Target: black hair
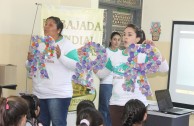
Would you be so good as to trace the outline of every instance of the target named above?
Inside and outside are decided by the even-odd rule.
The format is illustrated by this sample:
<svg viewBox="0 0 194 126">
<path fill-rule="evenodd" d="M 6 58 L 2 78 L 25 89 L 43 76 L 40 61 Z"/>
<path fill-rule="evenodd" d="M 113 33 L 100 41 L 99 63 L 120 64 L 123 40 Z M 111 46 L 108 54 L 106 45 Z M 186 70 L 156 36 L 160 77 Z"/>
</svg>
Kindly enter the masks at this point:
<svg viewBox="0 0 194 126">
<path fill-rule="evenodd" d="M 110 39 L 111 41 L 109 43 L 109 48 L 111 46 L 111 42 L 112 40 L 115 35 L 119 35 L 121 38 L 121 34 L 118 32 L 112 32 L 111 37 L 110 35 Z"/>
<path fill-rule="evenodd" d="M 88 107 L 95 108 L 95 106 L 93 102 L 89 100 L 84 100 L 80 102 L 79 103 L 77 106 L 77 116 L 79 112 L 83 109 Z"/>
<path fill-rule="evenodd" d="M 23 118 L 26 114 L 27 116 L 28 110 L 28 106 L 26 101 L 22 98 L 18 96 L 11 96 L 7 98 L 0 98 L 0 126 L 16 126 L 20 125 L 22 117 Z"/>
<path fill-rule="evenodd" d="M 140 100 L 136 99 L 132 99 L 130 100 L 125 104 L 122 118 L 122 125 L 125 126 L 132 126 L 134 124 L 142 124 L 144 120 L 144 117 L 147 112 L 147 110 L 144 104 L 144 102 L 143 104 Z"/>
<path fill-rule="evenodd" d="M 37 115 L 35 114 L 35 110 L 39 109 L 37 108 L 40 107 L 40 102 L 37 96 L 32 94 L 21 94 L 21 97 L 25 99 L 27 101 L 29 108 L 29 112 L 27 116 L 27 120 L 28 119 L 34 118 L 37 119 Z"/>
<path fill-rule="evenodd" d="M 140 41 L 136 44 L 142 44 L 144 40 L 145 42 L 146 38 L 144 31 L 140 28 L 139 29 L 136 25 L 132 24 L 128 24 L 126 28 L 125 29 L 129 27 L 134 29 L 135 32 L 137 36 L 135 36 L 140 38 Z"/>
<path fill-rule="evenodd" d="M 50 19 L 54 20 L 57 26 L 57 30 L 59 30 L 60 28 L 59 36 L 62 36 L 61 33 L 63 29 L 63 24 L 61 20 L 60 19 L 60 18 L 52 16 L 50 18 L 49 16 L 46 20 Z"/>
<path fill-rule="evenodd" d="M 101 114 L 100 113 L 100 112 L 93 108 L 89 107 L 88 108 L 82 109 L 79 113 L 77 117 L 76 124 L 76 126 L 98 126 L 103 124 L 103 119 Z M 84 119 L 88 121 L 89 123 L 89 125 L 86 124 L 88 123 L 82 122 L 83 119 L 84 121 Z"/>
</svg>

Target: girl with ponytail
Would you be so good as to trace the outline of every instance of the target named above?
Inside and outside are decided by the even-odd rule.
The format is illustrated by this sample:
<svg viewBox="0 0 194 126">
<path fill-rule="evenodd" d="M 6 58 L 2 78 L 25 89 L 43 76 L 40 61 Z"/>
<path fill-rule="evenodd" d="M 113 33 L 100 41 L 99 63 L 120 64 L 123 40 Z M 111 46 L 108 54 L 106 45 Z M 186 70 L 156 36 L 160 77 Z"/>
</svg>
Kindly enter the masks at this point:
<svg viewBox="0 0 194 126">
<path fill-rule="evenodd" d="M 82 109 L 77 116 L 76 125 L 77 126 L 103 126 L 103 119 L 101 114 L 94 108 L 88 107 L 89 108 Z"/>
<path fill-rule="evenodd" d="M 28 112 L 28 106 L 26 102 L 23 98 L 16 96 L 11 96 L 7 98 L 0 98 L 0 126 L 25 126 L 26 124 L 26 116 Z"/>
<path fill-rule="evenodd" d="M 122 118 L 122 125 L 125 126 L 142 126 L 147 117 L 147 110 L 144 104 L 144 102 L 143 104 L 140 100 L 136 99 L 132 99 L 130 100 L 125 104 Z"/>
</svg>

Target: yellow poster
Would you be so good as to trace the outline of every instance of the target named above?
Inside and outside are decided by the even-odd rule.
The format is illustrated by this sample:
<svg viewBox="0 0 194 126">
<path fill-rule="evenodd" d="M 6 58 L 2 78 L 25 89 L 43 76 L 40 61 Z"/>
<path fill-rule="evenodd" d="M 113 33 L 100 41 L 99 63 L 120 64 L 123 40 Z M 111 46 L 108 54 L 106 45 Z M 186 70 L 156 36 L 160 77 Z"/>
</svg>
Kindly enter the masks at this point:
<svg viewBox="0 0 194 126">
<path fill-rule="evenodd" d="M 86 42 L 91 41 L 102 44 L 103 28 L 103 14 L 104 10 L 100 9 L 80 8 L 71 7 L 63 6 L 47 6 L 43 5 L 42 7 L 41 18 L 41 27 L 43 27 L 45 19 L 49 17 L 50 16 L 55 16 L 59 17 L 62 21 L 64 26 L 64 28 L 62 32 L 62 35 L 73 42 L 73 44 L 75 44 L 77 48 L 84 45 Z"/>
<path fill-rule="evenodd" d="M 41 27 L 43 27 L 45 21 L 48 17 L 53 16 L 59 17 L 62 21 L 64 26 L 62 33 L 63 36 L 68 39 L 78 48 L 82 46 L 86 43 L 91 41 L 97 43 L 102 44 L 103 28 L 103 14 L 104 10 L 100 9 L 79 8 L 63 6 L 49 6 L 44 5 L 42 6 L 41 17 Z M 93 101 L 96 107 L 98 107 L 98 99 L 99 81 L 95 75 L 92 75 L 93 77 L 95 89 L 95 93 L 88 93 L 87 89 L 84 86 L 73 83 L 74 94 L 69 108 L 69 112 L 75 111 L 78 103 L 83 100 L 87 99 Z M 72 113 L 68 115 L 72 117 Z M 43 35 L 43 30 L 42 33 Z"/>
</svg>

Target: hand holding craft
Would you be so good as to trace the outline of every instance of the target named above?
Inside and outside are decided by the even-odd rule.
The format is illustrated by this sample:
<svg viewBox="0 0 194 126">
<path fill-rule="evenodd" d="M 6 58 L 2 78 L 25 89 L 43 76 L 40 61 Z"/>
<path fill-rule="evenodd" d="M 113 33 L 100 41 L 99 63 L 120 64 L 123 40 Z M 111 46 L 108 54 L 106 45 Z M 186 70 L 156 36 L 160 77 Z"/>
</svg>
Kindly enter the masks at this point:
<svg viewBox="0 0 194 126">
<path fill-rule="evenodd" d="M 84 45 L 84 46 L 79 49 L 78 48 L 78 52 L 81 58 L 80 57 L 80 62 L 76 64 L 76 68 L 75 73 L 72 77 L 73 82 L 77 84 L 80 84 L 87 87 L 91 89 L 90 93 L 91 92 L 94 92 L 93 81 L 92 71 L 97 71 L 103 69 L 106 64 L 107 60 L 107 56 L 106 49 L 104 47 L 97 43 L 93 42 L 89 42 Z M 93 61 L 90 56 L 94 56 L 95 58 Z"/>
<path fill-rule="evenodd" d="M 145 42 L 144 40 L 142 44 L 148 44 L 152 46 L 156 46 L 154 42 L 151 40 L 145 40 Z"/>
<path fill-rule="evenodd" d="M 43 78 L 48 78 L 46 79 L 50 78 L 48 76 L 47 70 L 46 72 L 45 61 L 47 59 L 52 59 L 50 58 L 54 57 L 54 52 L 55 48 L 54 44 L 55 42 L 53 38 L 49 36 L 43 36 L 45 37 L 37 36 L 33 36 L 32 39 L 32 45 L 30 47 L 30 53 L 28 53 L 28 65 L 30 69 L 28 69 L 29 71 L 29 76 L 33 77 L 35 73 L 38 69 L 40 73 L 40 77 Z M 45 48 L 41 51 L 39 48 L 41 44 L 41 46 L 46 45 L 44 46 Z M 58 49 L 59 51 L 57 52 L 60 52 L 60 48 Z M 32 60 L 29 60 L 30 59 Z"/>
<path fill-rule="evenodd" d="M 61 50 L 59 46 L 57 45 L 55 49 L 57 57 L 58 58 L 60 58 L 61 54 Z"/>
<path fill-rule="evenodd" d="M 81 47 L 77 49 L 78 55 L 83 55 L 83 53 L 82 48 L 84 47 Z"/>
<path fill-rule="evenodd" d="M 27 57 L 28 61 L 31 61 L 33 58 L 34 57 L 31 52 L 28 52 L 28 56 Z"/>
<path fill-rule="evenodd" d="M 151 40 L 146 40 L 142 43 L 145 44 L 150 44 L 152 46 L 156 46 L 154 42 Z M 166 60 L 165 59 L 162 55 L 162 61 Z"/>
<path fill-rule="evenodd" d="M 77 49 L 78 54 L 80 61 L 81 59 L 84 55 L 84 52 L 82 51 L 83 47 L 81 47 Z"/>
<path fill-rule="evenodd" d="M 162 57 L 161 59 L 161 54 L 157 48 L 156 47 L 149 44 L 140 44 L 142 45 L 136 44 L 131 44 L 128 49 L 128 52 L 129 56 L 127 65 L 130 67 L 125 71 L 124 75 L 126 79 L 124 84 L 122 84 L 124 91 L 130 91 L 134 92 L 135 86 L 135 84 L 136 80 L 138 84 L 139 84 L 141 92 L 146 96 L 150 96 L 151 95 L 150 86 L 148 85 L 148 81 L 146 75 L 147 74 L 149 74 L 157 72 L 159 70 L 159 66 L 161 63 Z M 146 55 L 145 62 L 143 63 L 139 63 L 138 60 L 138 55 L 140 54 L 144 54 Z M 138 76 L 139 78 L 139 79 L 137 78 Z"/>
</svg>

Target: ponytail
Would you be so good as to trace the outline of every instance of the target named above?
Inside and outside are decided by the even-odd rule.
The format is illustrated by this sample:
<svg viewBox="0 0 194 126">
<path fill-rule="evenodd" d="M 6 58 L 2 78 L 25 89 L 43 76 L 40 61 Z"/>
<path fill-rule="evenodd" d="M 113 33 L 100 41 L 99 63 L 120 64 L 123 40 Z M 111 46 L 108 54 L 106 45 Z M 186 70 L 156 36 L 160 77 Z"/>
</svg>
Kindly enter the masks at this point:
<svg viewBox="0 0 194 126">
<path fill-rule="evenodd" d="M 137 37 L 141 38 L 140 39 L 140 41 L 136 44 L 142 44 L 144 40 L 145 42 L 146 38 L 144 31 L 142 29 L 138 29 L 137 32 Z"/>
<path fill-rule="evenodd" d="M 134 113 L 129 113 L 127 118 L 126 119 L 125 121 L 124 119 L 123 126 L 132 126 L 133 124 Z"/>
<path fill-rule="evenodd" d="M 122 118 L 123 119 L 122 122 L 123 126 L 132 126 L 134 124 L 142 124 L 144 120 L 144 117 L 147 111 L 146 107 L 145 106 L 140 100 L 136 99 L 132 99 L 130 100 L 125 104 Z"/>
</svg>

